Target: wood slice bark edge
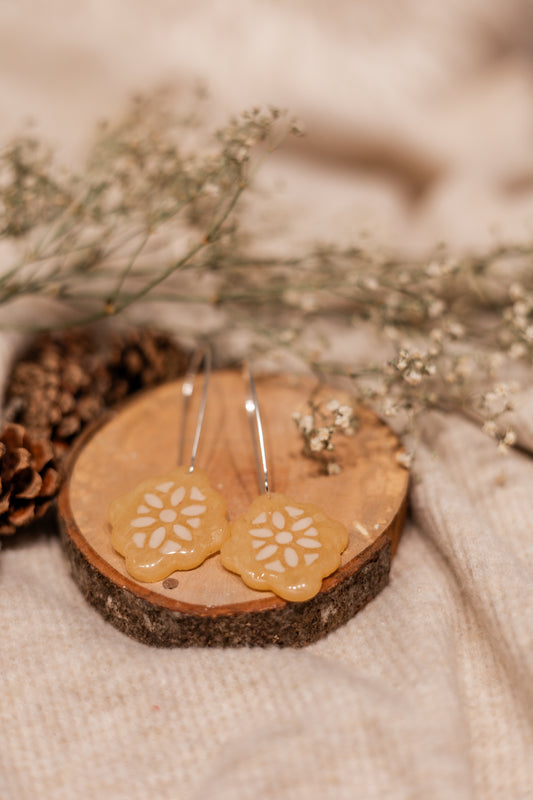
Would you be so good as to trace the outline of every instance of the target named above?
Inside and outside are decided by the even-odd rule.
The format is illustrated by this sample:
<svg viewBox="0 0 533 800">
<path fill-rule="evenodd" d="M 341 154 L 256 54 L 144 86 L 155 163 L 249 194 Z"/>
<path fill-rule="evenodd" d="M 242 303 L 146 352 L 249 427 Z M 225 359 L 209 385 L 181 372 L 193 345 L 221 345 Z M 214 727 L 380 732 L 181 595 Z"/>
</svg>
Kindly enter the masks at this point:
<svg viewBox="0 0 533 800">
<path fill-rule="evenodd" d="M 74 579 L 88 602 L 119 630 L 144 643 L 159 646 L 231 646 L 256 645 L 303 646 L 317 640 L 346 622 L 381 591 L 388 581 L 392 554 L 397 544 L 405 518 L 407 487 L 407 476 L 395 513 L 374 541 L 325 580 L 320 593 L 305 603 L 288 603 L 268 593 L 257 593 L 260 599 L 251 603 L 234 603 L 211 608 L 204 606 L 177 602 L 155 594 L 150 587 L 136 582 L 118 571 L 97 553 L 79 527 L 72 511 L 69 480 L 85 447 L 117 414 L 112 414 L 88 431 L 76 447 L 70 461 L 67 478 L 59 499 L 60 528 L 63 545 L 70 562 Z M 376 423 L 384 428 L 390 437 L 390 430 L 376 419 Z"/>
</svg>

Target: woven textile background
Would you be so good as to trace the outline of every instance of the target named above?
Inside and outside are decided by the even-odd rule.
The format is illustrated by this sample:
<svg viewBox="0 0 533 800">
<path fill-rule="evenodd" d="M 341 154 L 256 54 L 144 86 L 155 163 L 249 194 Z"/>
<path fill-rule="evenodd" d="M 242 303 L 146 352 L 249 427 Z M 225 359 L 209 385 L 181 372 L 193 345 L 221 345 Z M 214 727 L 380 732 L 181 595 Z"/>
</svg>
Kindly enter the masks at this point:
<svg viewBox="0 0 533 800">
<path fill-rule="evenodd" d="M 433 414 L 425 419 L 413 473 L 410 519 L 394 563 L 389 586 L 349 623 L 323 641 L 304 649 L 156 650 L 131 641 L 108 624 L 80 597 L 54 531 L 39 528 L 10 541 L 0 553 L 0 797 L 10 800 L 54 799 L 168 800 L 383 800 L 525 800 L 533 794 L 533 538 L 532 517 L 533 387 L 524 387 L 514 422 L 522 448 L 502 459 L 491 442 L 464 418 Z M 23 0 L 0 6 L 0 131 L 13 134 L 30 115 L 69 160 L 80 159 L 95 121 L 121 112 L 131 92 L 170 84 L 184 94 L 200 81 L 209 88 L 209 122 L 220 122 L 248 105 L 270 102 L 286 106 L 305 120 L 309 137 L 265 165 L 248 219 L 260 244 L 286 249 L 317 239 L 352 242 L 366 229 L 375 242 L 416 253 L 444 238 L 458 251 L 485 245 L 496 237 L 530 239 L 533 216 L 533 13 L 527 0 L 449 0 L 440 4 L 417 0 L 341 1 L 329 5 L 318 0 L 207 2 L 56 0 L 39 5 Z M 15 339 L 0 335 L 0 380 L 4 383 Z"/>
</svg>

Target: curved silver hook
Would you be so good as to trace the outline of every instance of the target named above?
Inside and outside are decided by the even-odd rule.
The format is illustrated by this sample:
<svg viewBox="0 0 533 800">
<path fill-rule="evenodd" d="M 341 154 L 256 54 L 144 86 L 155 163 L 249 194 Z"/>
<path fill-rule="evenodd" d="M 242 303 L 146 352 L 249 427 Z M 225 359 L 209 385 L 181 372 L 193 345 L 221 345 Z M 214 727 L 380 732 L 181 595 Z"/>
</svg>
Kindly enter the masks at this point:
<svg viewBox="0 0 533 800">
<path fill-rule="evenodd" d="M 254 452 L 259 488 L 260 492 L 268 494 L 270 491 L 269 478 L 266 456 L 264 436 L 255 383 L 251 367 L 248 363 L 248 371 L 249 391 L 245 406 L 251 427 Z"/>
<path fill-rule="evenodd" d="M 178 463 L 182 465 L 185 437 L 186 424 L 191 400 L 194 390 L 195 379 L 203 362 L 205 377 L 200 408 L 198 414 L 190 458 L 189 472 L 193 473 L 205 411 L 209 381 L 211 372 L 212 360 L 211 350 L 207 345 L 197 348 L 192 357 L 188 370 L 184 378 L 182 386 L 183 407 L 178 458 Z"/>
</svg>

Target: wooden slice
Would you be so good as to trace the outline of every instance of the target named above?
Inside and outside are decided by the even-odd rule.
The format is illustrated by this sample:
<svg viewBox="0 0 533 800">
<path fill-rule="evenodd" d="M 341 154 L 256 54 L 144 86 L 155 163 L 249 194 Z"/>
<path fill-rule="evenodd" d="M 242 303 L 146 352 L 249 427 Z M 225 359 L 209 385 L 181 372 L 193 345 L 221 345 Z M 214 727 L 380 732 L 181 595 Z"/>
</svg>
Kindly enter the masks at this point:
<svg viewBox="0 0 533 800">
<path fill-rule="evenodd" d="M 367 409 L 357 408 L 361 426 L 353 437 L 338 436 L 335 444 L 342 472 L 333 476 L 321 475 L 318 463 L 302 455 L 302 440 L 291 416 L 304 405 L 314 385 L 311 379 L 291 376 L 274 376 L 257 380 L 273 489 L 299 501 L 318 503 L 329 516 L 347 525 L 350 540 L 338 570 L 323 581 L 321 592 L 306 602 L 287 602 L 269 592 L 258 592 L 247 587 L 238 576 L 225 570 L 216 554 L 194 570 L 177 572 L 161 582 L 140 584 L 127 573 L 123 558 L 112 549 L 107 513 L 110 502 L 148 477 L 164 474 L 175 466 L 182 412 L 181 381 L 165 385 L 140 396 L 85 434 L 73 453 L 59 501 L 62 540 L 71 563 L 73 575 L 85 597 L 116 627 L 144 643 L 162 646 L 220 645 L 306 645 L 346 622 L 387 584 L 391 558 L 396 548 L 404 521 L 409 473 L 397 461 L 400 444 L 389 428 Z M 212 485 L 225 496 L 230 522 L 246 510 L 259 491 L 249 422 L 244 408 L 245 384 L 240 373 L 225 371 L 212 373 L 204 424 L 196 463 L 208 473 Z M 190 450 L 202 380 L 199 376 L 188 420 L 186 455 Z M 348 399 L 336 390 L 322 389 L 324 398 Z"/>
</svg>

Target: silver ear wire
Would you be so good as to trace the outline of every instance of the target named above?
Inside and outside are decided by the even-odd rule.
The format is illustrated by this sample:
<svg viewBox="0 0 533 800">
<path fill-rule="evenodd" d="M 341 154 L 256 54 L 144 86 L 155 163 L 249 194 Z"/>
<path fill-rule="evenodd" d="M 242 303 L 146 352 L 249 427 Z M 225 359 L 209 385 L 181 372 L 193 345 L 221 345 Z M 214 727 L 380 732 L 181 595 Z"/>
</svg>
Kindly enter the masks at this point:
<svg viewBox="0 0 533 800">
<path fill-rule="evenodd" d="M 257 475 L 260 493 L 264 493 L 269 494 L 270 489 L 269 482 L 269 477 L 266 456 L 263 429 L 253 374 L 250 366 L 248 363 L 248 370 L 249 392 L 245 405 L 249 420 L 251 429 Z"/>
<path fill-rule="evenodd" d="M 178 459 L 179 464 L 183 464 L 183 458 L 186 424 L 191 400 L 194 390 L 195 379 L 203 362 L 204 368 L 204 383 L 200 408 L 198 414 L 190 458 L 189 473 L 193 472 L 204 417 L 207 398 L 207 394 L 211 371 L 212 362 L 211 349 L 207 346 L 201 346 L 193 353 L 188 370 L 183 381 L 182 390 L 183 404 Z"/>
</svg>

